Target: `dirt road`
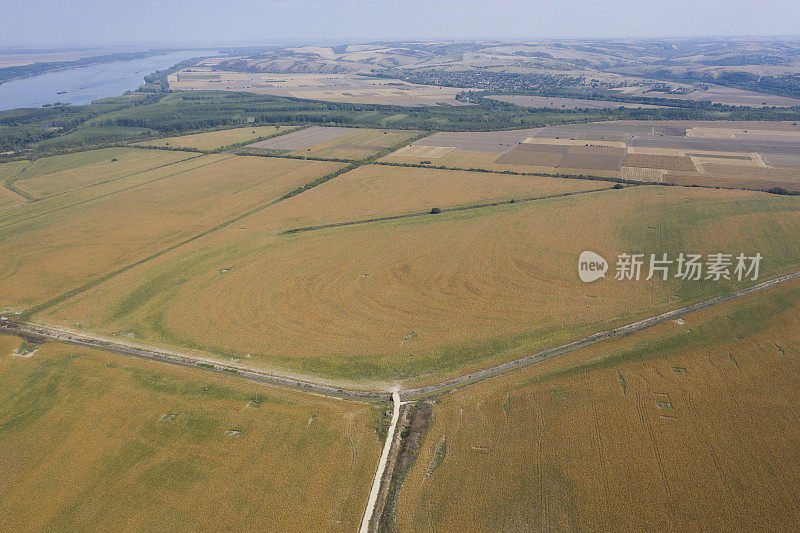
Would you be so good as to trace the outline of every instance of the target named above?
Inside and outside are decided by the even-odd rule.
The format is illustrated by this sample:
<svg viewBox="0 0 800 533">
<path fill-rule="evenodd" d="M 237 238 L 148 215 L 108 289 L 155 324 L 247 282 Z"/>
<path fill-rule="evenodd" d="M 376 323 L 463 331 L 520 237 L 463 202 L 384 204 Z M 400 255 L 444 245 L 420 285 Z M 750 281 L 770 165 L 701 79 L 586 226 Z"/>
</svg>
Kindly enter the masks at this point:
<svg viewBox="0 0 800 533">
<path fill-rule="evenodd" d="M 2 319 L 0 323 L 0 334 L 14 335 L 31 339 L 50 340 L 94 348 L 130 356 L 219 373 L 246 380 L 346 399 L 368 401 L 385 401 L 391 391 L 376 389 L 362 389 L 334 385 L 208 360 L 200 360 L 194 356 L 143 346 L 124 343 L 118 340 Z M 630 334 L 702 309 L 707 308 L 793 280 L 800 278 L 800 271 L 766 281 L 737 291 L 670 311 L 610 330 L 602 331 L 569 343 L 475 372 L 423 387 L 399 391 L 401 399 L 435 395 L 550 359 L 607 339 Z"/>
</svg>

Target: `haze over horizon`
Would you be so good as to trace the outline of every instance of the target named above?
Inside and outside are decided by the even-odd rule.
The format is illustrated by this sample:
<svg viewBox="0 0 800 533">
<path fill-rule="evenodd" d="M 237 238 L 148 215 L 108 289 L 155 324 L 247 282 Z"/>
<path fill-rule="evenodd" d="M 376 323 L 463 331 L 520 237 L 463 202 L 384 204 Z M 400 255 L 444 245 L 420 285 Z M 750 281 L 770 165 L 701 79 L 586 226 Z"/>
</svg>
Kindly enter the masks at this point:
<svg viewBox="0 0 800 533">
<path fill-rule="evenodd" d="M 798 34 L 796 21 L 800 19 L 800 2 L 785 0 L 754 1 L 750 0 L 678 0 L 669 3 L 653 0 L 601 2 L 587 0 L 543 1 L 500 0 L 487 6 L 487 2 L 443 0 L 434 3 L 421 0 L 320 0 L 259 2 L 252 0 L 237 2 L 236 7 L 207 0 L 152 0 L 140 3 L 81 0 L 65 3 L 52 0 L 9 0 L 0 23 L 0 47 L 78 46 L 122 44 L 166 44 L 190 46 L 260 43 L 285 44 L 301 42 L 343 42 L 474 39 L 535 40 L 539 39 L 742 36 L 794 36 Z"/>
</svg>

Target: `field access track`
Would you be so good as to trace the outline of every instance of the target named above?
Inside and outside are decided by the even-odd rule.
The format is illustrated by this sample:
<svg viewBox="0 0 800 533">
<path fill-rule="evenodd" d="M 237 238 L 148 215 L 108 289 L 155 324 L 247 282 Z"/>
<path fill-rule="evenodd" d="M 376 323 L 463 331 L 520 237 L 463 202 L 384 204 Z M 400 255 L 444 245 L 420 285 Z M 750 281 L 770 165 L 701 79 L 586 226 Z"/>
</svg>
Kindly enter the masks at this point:
<svg viewBox="0 0 800 533">
<path fill-rule="evenodd" d="M 360 401 L 385 401 L 389 395 L 389 391 L 340 387 L 217 362 L 201 360 L 188 355 L 115 341 L 79 333 L 42 326 L 16 322 L 5 318 L 0 321 L 0 333 L 18 336 L 32 342 L 42 342 L 49 340 L 104 350 L 120 354 L 224 374 L 243 379 L 275 386 L 303 390 L 316 394 Z M 610 330 L 602 331 L 557 347 L 548 349 L 514 360 L 428 386 L 400 391 L 401 400 L 436 395 L 565 354 L 605 340 L 631 334 L 696 311 L 704 309 L 800 278 L 800 270 L 789 274 L 723 295 L 676 309 Z"/>
</svg>

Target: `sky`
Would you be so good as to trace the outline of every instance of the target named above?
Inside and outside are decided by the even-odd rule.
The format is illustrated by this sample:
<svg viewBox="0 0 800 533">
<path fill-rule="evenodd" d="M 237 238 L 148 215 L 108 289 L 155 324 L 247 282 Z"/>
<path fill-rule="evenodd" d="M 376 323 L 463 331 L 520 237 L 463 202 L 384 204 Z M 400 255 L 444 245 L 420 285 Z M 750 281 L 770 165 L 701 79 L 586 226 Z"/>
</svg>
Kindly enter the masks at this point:
<svg viewBox="0 0 800 533">
<path fill-rule="evenodd" d="M 150 44 L 175 44 L 188 45 L 325 43 L 449 39 L 484 39 L 513 40 L 565 38 L 656 37 L 760 35 L 800 35 L 800 0 L 480 0 L 231 0 L 0 0 L 0 47 L 38 47 L 76 45 Z"/>
</svg>

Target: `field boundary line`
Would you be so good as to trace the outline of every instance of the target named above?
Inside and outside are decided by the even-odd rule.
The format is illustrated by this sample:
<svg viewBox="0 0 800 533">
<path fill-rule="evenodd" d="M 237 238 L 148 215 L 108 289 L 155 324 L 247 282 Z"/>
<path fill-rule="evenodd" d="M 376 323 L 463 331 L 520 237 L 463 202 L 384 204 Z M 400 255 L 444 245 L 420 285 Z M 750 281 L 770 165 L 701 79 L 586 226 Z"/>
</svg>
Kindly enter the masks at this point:
<svg viewBox="0 0 800 533">
<path fill-rule="evenodd" d="M 649 185 L 655 185 L 672 187 L 695 188 L 726 190 L 737 190 L 785 195 L 781 193 L 773 193 L 766 189 L 760 189 L 745 187 L 738 187 L 698 184 L 682 184 L 670 182 L 657 181 L 634 180 L 623 178 L 595 176 L 596 175 L 550 173 L 536 172 L 524 172 L 509 170 L 492 170 L 484 168 L 473 168 L 432 165 L 424 165 L 416 163 L 404 163 L 385 161 L 377 161 L 373 164 L 388 166 L 431 169 L 435 170 L 458 171 L 489 173 L 509 175 L 541 177 L 592 181 L 605 181 L 636 186 Z M 796 196 L 800 193 L 792 193 L 788 196 Z"/>
<path fill-rule="evenodd" d="M 543 350 L 539 352 L 468 374 L 423 387 L 403 390 L 404 398 L 414 398 L 428 396 L 458 389 L 517 369 L 544 361 L 588 346 L 604 340 L 628 335 L 674 319 L 690 313 L 711 307 L 790 281 L 800 278 L 800 270 L 722 295 L 688 305 L 609 330 L 604 330 L 560 346 Z"/>
<path fill-rule="evenodd" d="M 335 385 L 305 377 L 299 377 L 223 363 L 213 360 L 153 347 L 124 343 L 118 340 L 41 325 L 22 322 L 26 316 L 7 315 L 0 318 L 0 333 L 40 341 L 49 340 L 104 350 L 125 355 L 220 373 L 247 380 L 280 387 L 298 389 L 317 394 L 352 400 L 381 401 L 386 399 L 389 391 L 385 389 L 361 389 L 347 385 Z M 549 348 L 533 354 L 461 376 L 423 387 L 405 389 L 398 391 L 404 401 L 446 393 L 528 366 L 539 363 L 608 339 L 626 336 L 687 314 L 704 309 L 800 278 L 800 270 L 719 296 L 692 304 L 609 330 L 602 331 L 557 347 Z"/>
<path fill-rule="evenodd" d="M 277 198 L 256 206 L 234 217 L 154 253 L 93 280 L 24 311 L 21 316 L 26 318 L 63 302 L 74 296 L 92 288 L 114 277 L 131 269 L 217 231 L 280 202 L 281 201 L 292 197 L 352 169 L 348 166 L 321 177 Z M 238 156 L 231 156 L 209 163 L 205 166 L 221 162 Z M 203 166 L 190 169 L 195 170 Z"/>
<path fill-rule="evenodd" d="M 313 231 L 332 228 L 369 224 L 375 222 L 404 219 L 426 216 L 434 216 L 438 214 L 463 211 L 529 202 L 541 200 L 559 198 L 582 194 L 613 190 L 613 187 L 605 187 L 603 188 L 594 189 L 583 191 L 576 191 L 531 197 L 526 197 L 518 199 L 501 200 L 499 201 L 445 208 L 433 208 L 438 210 L 437 212 L 427 211 L 423 211 L 407 213 L 349 221 L 337 222 L 319 225 L 294 228 L 288 229 L 280 232 L 279 235 L 288 235 Z"/>
<path fill-rule="evenodd" d="M 21 205 L 32 203 L 67 194 L 95 187 L 101 185 L 121 180 L 130 177 L 155 170 L 202 157 L 203 154 L 196 154 L 189 157 L 168 163 L 163 164 L 121 176 L 107 179 L 101 181 L 43 196 L 30 198 L 28 201 Z M 24 181 L 19 179 L 13 181 Z"/>
<path fill-rule="evenodd" d="M 4 224 L 0 225 L 0 229 L 14 226 L 24 222 L 87 203 L 107 197 L 112 195 L 131 190 L 170 178 L 230 159 L 236 156 L 231 156 L 219 160 L 210 162 L 171 174 L 126 187 L 90 198 L 39 213 L 31 215 L 19 220 L 14 220 Z M 204 155 L 183 160 L 181 162 L 191 161 L 206 156 Z M 28 205 L 35 202 L 28 202 L 20 205 Z"/>
</svg>

